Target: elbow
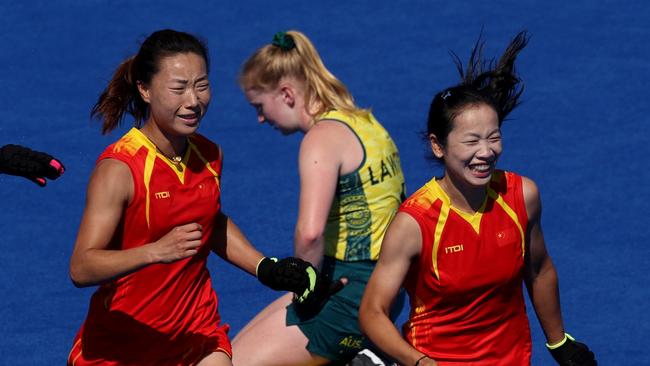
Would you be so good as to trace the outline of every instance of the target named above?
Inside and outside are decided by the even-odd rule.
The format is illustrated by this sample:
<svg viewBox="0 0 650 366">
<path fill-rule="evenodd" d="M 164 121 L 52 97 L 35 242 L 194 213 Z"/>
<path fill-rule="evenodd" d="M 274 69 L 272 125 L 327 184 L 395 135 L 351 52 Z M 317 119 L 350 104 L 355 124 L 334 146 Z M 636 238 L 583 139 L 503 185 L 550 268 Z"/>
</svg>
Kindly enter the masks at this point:
<svg viewBox="0 0 650 366">
<path fill-rule="evenodd" d="M 359 310 L 359 325 L 362 333 L 367 334 L 370 330 L 370 324 L 373 320 L 373 318 L 376 319 L 376 311 L 374 311 L 368 302 L 365 295 L 364 296 L 361 303 Z"/>
<path fill-rule="evenodd" d="M 324 247 L 323 246 L 322 235 L 315 233 L 296 233 L 295 240 L 295 255 L 310 262 L 317 267 L 319 267 L 320 260 L 322 259 Z"/>
<path fill-rule="evenodd" d="M 90 286 L 90 285 L 76 277 L 71 273 L 70 274 L 70 278 L 73 285 L 77 288 L 84 288 Z"/>
<path fill-rule="evenodd" d="M 527 273 L 527 280 L 532 283 L 540 279 L 544 281 L 552 281 L 557 282 L 557 273 L 554 264 L 549 256 L 545 256 L 545 257 L 537 260 L 530 264 Z"/>
<path fill-rule="evenodd" d="M 83 288 L 88 286 L 85 281 L 81 278 L 79 274 L 78 274 L 72 270 L 71 269 L 69 274 L 72 284 L 77 288 Z"/>
<path fill-rule="evenodd" d="M 71 281 L 75 287 L 80 288 L 88 287 L 93 285 L 84 272 L 81 265 L 71 262 L 69 272 L 69 274 Z"/>
<path fill-rule="evenodd" d="M 295 235 L 295 240 L 298 246 L 302 246 L 307 248 L 321 241 L 321 237 L 322 239 L 324 234 L 324 229 L 312 228 L 303 228 L 297 227 Z"/>
<path fill-rule="evenodd" d="M 299 225 L 296 230 L 295 235 L 295 240 L 294 245 L 295 255 L 300 258 L 309 262 L 317 268 L 320 269 L 320 268 L 324 253 L 324 241 L 323 230 L 306 228 Z"/>
<path fill-rule="evenodd" d="M 371 340 L 375 339 L 375 334 L 374 330 L 373 325 L 379 318 L 381 314 L 374 311 L 366 306 L 362 306 L 359 311 L 359 315 L 358 324 L 362 334 L 364 334 Z"/>
<path fill-rule="evenodd" d="M 372 338 L 377 334 L 377 324 L 392 323 L 389 314 L 391 305 L 372 288 L 367 286 L 359 306 L 359 326 L 362 332 Z"/>
<path fill-rule="evenodd" d="M 73 285 L 77 288 L 82 288 L 89 287 L 90 285 L 76 281 L 73 278 L 72 281 Z"/>
</svg>

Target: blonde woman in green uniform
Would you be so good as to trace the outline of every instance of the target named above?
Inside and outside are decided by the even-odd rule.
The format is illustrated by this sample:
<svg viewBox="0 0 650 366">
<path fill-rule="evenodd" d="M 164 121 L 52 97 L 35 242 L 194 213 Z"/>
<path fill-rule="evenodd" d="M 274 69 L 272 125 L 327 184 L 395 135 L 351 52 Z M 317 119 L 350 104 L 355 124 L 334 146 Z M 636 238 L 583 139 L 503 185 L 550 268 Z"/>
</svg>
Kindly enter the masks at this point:
<svg viewBox="0 0 650 366">
<path fill-rule="evenodd" d="M 382 239 L 388 225 L 405 196 L 405 185 L 397 148 L 388 133 L 368 110 L 357 107 L 346 87 L 326 69 L 318 53 L 308 38 L 298 30 L 276 33 L 271 43 L 257 50 L 244 64 L 239 81 L 247 99 L 256 110 L 259 122 L 268 124 L 286 134 L 304 132 L 299 154 L 300 196 L 298 218 L 295 231 L 295 255 L 312 263 L 327 278 L 334 280 L 342 278 L 346 285 L 336 293 L 323 294 L 322 302 L 308 306 L 293 303 L 290 293 L 272 303 L 243 328 L 233 341 L 233 362 L 234 366 L 307 365 L 323 365 L 333 362 L 346 362 L 368 343 L 358 327 L 358 308 L 365 286 L 378 258 Z M 395 317 L 402 308 L 400 304 L 395 307 Z"/>
</svg>

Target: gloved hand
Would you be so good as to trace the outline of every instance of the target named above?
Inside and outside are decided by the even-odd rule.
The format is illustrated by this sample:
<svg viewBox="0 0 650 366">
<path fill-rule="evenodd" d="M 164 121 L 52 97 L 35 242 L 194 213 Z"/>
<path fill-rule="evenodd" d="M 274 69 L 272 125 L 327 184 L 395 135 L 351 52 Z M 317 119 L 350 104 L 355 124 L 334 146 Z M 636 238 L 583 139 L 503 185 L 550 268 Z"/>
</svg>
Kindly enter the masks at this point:
<svg viewBox="0 0 650 366">
<path fill-rule="evenodd" d="M 344 287 L 347 282 L 347 278 L 340 278 L 334 281 L 328 276 L 321 274 L 319 274 L 313 291 L 303 298 L 294 298 L 294 308 L 298 316 L 302 319 L 308 319 L 319 313 L 331 296 L 340 291 Z"/>
<path fill-rule="evenodd" d="M 594 353 L 587 347 L 587 345 L 577 341 L 569 334 L 565 333 L 565 338 L 560 343 L 553 345 L 546 344 L 547 347 L 552 356 L 560 366 L 597 366 Z"/>
<path fill-rule="evenodd" d="M 34 182 L 43 188 L 46 184 L 45 178 L 56 179 L 64 173 L 65 169 L 62 163 L 48 154 L 17 145 L 9 144 L 0 148 L 0 173 L 24 177 Z"/>
<path fill-rule="evenodd" d="M 314 291 L 317 281 L 317 274 L 316 270 L 310 263 L 298 258 L 290 257 L 279 260 L 275 258 L 264 257 L 258 264 L 256 271 L 257 277 L 260 282 L 274 290 L 294 292 L 299 299 L 303 299 L 307 297 Z"/>
</svg>

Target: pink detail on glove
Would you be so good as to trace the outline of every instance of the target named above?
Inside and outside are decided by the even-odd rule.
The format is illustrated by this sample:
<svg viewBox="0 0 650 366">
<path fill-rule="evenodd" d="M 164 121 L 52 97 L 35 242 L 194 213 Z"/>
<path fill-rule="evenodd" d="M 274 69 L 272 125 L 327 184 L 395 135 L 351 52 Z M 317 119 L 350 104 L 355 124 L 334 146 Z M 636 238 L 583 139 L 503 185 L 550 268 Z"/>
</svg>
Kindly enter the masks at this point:
<svg viewBox="0 0 650 366">
<path fill-rule="evenodd" d="M 60 162 L 55 159 L 52 159 L 49 164 L 53 167 L 58 171 L 59 175 L 61 175 L 63 174 L 65 170 L 63 166 Z"/>
</svg>

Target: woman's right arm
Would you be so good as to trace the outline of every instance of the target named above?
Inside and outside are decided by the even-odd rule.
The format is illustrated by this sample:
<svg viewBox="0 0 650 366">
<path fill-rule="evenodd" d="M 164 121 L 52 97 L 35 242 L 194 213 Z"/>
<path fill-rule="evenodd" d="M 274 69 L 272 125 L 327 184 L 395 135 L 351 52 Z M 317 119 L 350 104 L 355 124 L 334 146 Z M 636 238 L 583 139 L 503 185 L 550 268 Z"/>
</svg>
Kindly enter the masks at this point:
<svg viewBox="0 0 650 366">
<path fill-rule="evenodd" d="M 176 227 L 158 241 L 134 248 L 123 250 L 109 248 L 126 207 L 132 198 L 134 190 L 133 181 L 130 170 L 126 164 L 114 159 L 107 159 L 100 162 L 91 176 L 87 192 L 86 204 L 70 262 L 70 277 L 75 286 L 82 287 L 97 285 L 122 276 L 154 263 L 169 263 L 195 254 L 201 242 L 201 228 L 199 224 L 192 223 Z"/>
<path fill-rule="evenodd" d="M 398 361 L 403 365 L 414 365 L 419 361 L 418 366 L 436 365 L 435 361 L 429 358 L 420 359 L 425 355 L 414 348 L 405 341 L 389 317 L 390 308 L 406 276 L 412 261 L 420 254 L 422 244 L 419 225 L 410 215 L 403 213 L 397 213 L 390 225 L 383 240 L 379 259 L 365 290 L 360 307 L 360 325 L 363 332 L 384 352 Z"/>
</svg>

